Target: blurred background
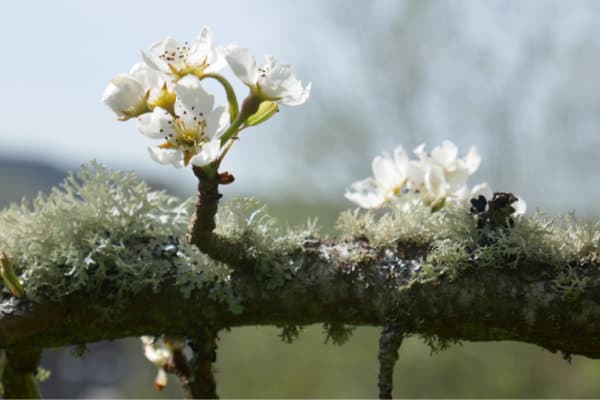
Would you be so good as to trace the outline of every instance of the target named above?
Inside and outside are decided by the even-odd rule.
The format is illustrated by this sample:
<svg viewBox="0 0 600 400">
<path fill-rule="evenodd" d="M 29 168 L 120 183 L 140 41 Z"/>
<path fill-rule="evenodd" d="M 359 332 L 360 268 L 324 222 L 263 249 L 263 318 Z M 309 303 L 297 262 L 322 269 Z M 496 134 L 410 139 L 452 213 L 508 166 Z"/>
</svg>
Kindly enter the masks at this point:
<svg viewBox="0 0 600 400">
<path fill-rule="evenodd" d="M 246 131 L 223 165 L 236 176 L 236 184 L 223 189 L 225 199 L 247 194 L 261 199 L 285 223 L 303 223 L 308 216 L 319 216 L 324 234 L 334 234 L 333 225 L 338 211 L 352 206 L 342 195 L 352 181 L 369 176 L 371 158 L 400 144 L 409 150 L 424 142 L 432 147 L 449 138 L 465 153 L 472 144 L 482 153 L 483 163 L 472 184 L 487 180 L 495 191 L 511 191 L 524 197 L 532 211 L 538 208 L 551 214 L 576 210 L 581 217 L 597 219 L 600 209 L 598 180 L 600 132 L 600 1 L 440 0 L 341 0 L 289 2 L 259 1 L 51 1 L 24 1 L 3 3 L 0 30 L 3 51 L 0 66 L 0 205 L 35 195 L 60 182 L 67 172 L 94 158 L 113 168 L 133 170 L 154 184 L 182 197 L 192 195 L 195 185 L 191 171 L 163 167 L 150 161 L 145 147 L 153 143 L 137 132 L 133 121 L 121 124 L 99 100 L 108 81 L 140 60 L 140 50 L 169 35 L 183 41 L 193 39 L 205 24 L 212 27 L 216 44 L 236 43 L 251 48 L 258 57 L 269 52 L 285 63 L 291 63 L 300 79 L 313 82 L 312 96 L 304 106 L 285 108 L 268 123 Z M 291 346 L 281 342 L 274 327 L 249 327 L 222 334 L 217 364 L 220 395 L 226 397 L 376 397 L 377 353 L 377 328 L 359 328 L 344 347 L 327 344 L 321 326 L 311 326 Z M 574 357 L 570 365 L 559 356 L 529 345 L 510 343 L 467 343 L 433 355 L 418 338 L 410 338 L 401 348 L 395 379 L 397 397 L 600 397 L 600 362 Z M 163 393 L 153 391 L 154 367 L 145 361 L 137 338 L 91 345 L 82 359 L 75 349 L 47 350 L 42 365 L 53 373 L 41 388 L 46 397 L 178 397 L 179 393 L 175 378 Z M 237 84 L 241 97 L 246 89 Z"/>
</svg>

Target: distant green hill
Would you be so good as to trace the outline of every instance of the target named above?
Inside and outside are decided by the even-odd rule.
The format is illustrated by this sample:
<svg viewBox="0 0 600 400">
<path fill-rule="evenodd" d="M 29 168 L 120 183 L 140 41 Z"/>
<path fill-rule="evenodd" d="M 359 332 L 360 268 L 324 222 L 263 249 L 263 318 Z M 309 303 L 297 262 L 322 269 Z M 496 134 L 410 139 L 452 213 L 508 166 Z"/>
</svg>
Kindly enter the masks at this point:
<svg viewBox="0 0 600 400">
<path fill-rule="evenodd" d="M 39 191 L 48 192 L 51 187 L 61 182 L 66 175 L 66 171 L 58 169 L 50 165 L 44 163 L 31 161 L 11 159 L 0 159 L 0 207 L 4 207 L 11 202 L 19 201 L 24 197 L 30 198 L 35 196 Z"/>
</svg>

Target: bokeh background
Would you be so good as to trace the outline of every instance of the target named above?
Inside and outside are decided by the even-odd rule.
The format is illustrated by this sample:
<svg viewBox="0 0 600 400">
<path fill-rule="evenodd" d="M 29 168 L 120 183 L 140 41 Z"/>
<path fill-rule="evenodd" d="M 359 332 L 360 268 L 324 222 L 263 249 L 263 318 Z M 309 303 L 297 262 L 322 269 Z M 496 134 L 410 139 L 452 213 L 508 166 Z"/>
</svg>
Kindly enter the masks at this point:
<svg viewBox="0 0 600 400">
<path fill-rule="evenodd" d="M 93 158 L 113 168 L 133 170 L 154 184 L 182 197 L 192 195 L 195 185 L 191 172 L 155 165 L 147 156 L 148 139 L 137 133 L 134 122 L 121 123 L 98 101 L 110 77 L 127 70 L 140 59 L 140 51 L 168 34 L 183 41 L 195 37 L 204 25 L 211 26 L 218 44 L 237 43 L 292 64 L 300 79 L 313 82 L 313 94 L 305 106 L 285 108 L 268 123 L 246 132 L 223 165 L 236 176 L 236 184 L 223 189 L 226 198 L 249 194 L 267 203 L 270 211 L 288 223 L 304 222 L 308 216 L 319 216 L 324 234 L 334 234 L 333 224 L 339 211 L 352 206 L 343 197 L 344 189 L 353 181 L 368 176 L 372 157 L 401 143 L 409 150 L 423 142 L 433 146 L 448 138 L 466 152 L 470 144 L 478 147 L 484 161 L 473 182 L 488 181 L 496 191 L 513 191 L 526 199 L 530 210 L 540 209 L 553 215 L 573 210 L 585 218 L 596 219 L 600 213 L 599 157 L 600 133 L 600 1 L 520 0 L 406 0 L 200 1 L 24 1 L 2 3 L 0 80 L 0 205 L 47 190 L 67 173 Z M 310 326 L 292 346 L 281 342 L 274 327 L 247 327 L 222 334 L 217 364 L 220 395 L 227 397 L 376 397 L 377 353 L 377 328 L 359 328 L 345 346 L 326 345 L 322 327 Z M 397 397 L 600 397 L 600 362 L 574 357 L 570 365 L 559 356 L 529 345 L 510 343 L 465 343 L 433 355 L 418 337 L 404 343 L 395 375 Z M 127 340 L 89 345 L 83 358 L 76 356 L 80 349 L 47 350 L 42 363 L 53 375 L 41 387 L 46 397 L 179 397 L 175 378 L 163 393 L 153 391 L 154 367 L 144 360 L 138 340 Z"/>
</svg>

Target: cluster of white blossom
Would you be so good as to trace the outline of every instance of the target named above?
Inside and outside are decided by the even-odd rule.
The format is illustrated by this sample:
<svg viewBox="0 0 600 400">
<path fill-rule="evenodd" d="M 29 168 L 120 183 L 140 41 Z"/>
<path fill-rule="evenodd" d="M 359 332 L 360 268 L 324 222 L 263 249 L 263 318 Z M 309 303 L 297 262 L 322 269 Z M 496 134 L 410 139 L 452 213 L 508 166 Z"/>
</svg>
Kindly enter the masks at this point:
<svg viewBox="0 0 600 400">
<path fill-rule="evenodd" d="M 173 351 L 177 349 L 180 350 L 184 347 L 184 342 L 177 340 L 169 340 L 162 338 L 158 338 L 150 336 L 142 336 L 140 338 L 142 342 L 145 357 L 158 368 L 158 372 L 154 382 L 155 384 L 155 388 L 159 391 L 165 388 L 168 380 L 165 368 L 173 355 Z"/>
<path fill-rule="evenodd" d="M 294 76 L 290 65 L 279 64 L 272 56 L 266 56 L 264 65 L 258 66 L 250 50 L 234 45 L 223 47 L 214 47 L 210 28 L 204 28 L 199 36 L 192 42 L 178 43 L 175 39 L 168 37 L 152 45 L 149 51 L 142 51 L 142 61 L 134 65 L 128 74 L 121 74 L 113 78 L 104 91 L 102 101 L 114 111 L 121 121 L 136 117 L 139 131 L 152 139 L 165 139 L 159 146 L 148 148 L 152 159 L 162 164 L 178 167 L 190 164 L 202 167 L 212 164 L 217 166 L 236 136 L 242 126 L 256 125 L 271 117 L 277 110 L 277 104 L 300 105 L 309 98 L 311 83 L 305 86 Z M 227 66 L 251 89 L 240 111 L 236 96 L 231 85 L 224 76 L 218 73 Z M 225 88 L 229 106 L 215 106 L 214 96 L 203 89 L 201 81 L 206 78 L 216 79 Z"/>
<path fill-rule="evenodd" d="M 492 198 L 492 191 L 487 183 L 478 184 L 471 188 L 467 183 L 469 176 L 475 173 L 481 163 L 481 158 L 476 148 L 472 146 L 464 158 L 458 158 L 458 148 L 451 142 L 447 140 L 440 146 L 434 148 L 430 153 L 426 153 L 424 143 L 413 150 L 418 159 L 410 159 L 402 146 L 398 146 L 394 151 L 393 155 L 385 154 L 375 157 L 372 163 L 373 177 L 353 183 L 350 189 L 346 191 L 345 197 L 363 208 L 379 208 L 390 202 L 401 202 L 407 205 L 416 202 L 422 201 L 434 210 L 438 210 L 448 203 L 455 203 L 468 205 L 470 200 L 481 195 L 488 200 Z M 525 212 L 525 203 L 521 199 L 512 206 L 521 214 Z"/>
</svg>

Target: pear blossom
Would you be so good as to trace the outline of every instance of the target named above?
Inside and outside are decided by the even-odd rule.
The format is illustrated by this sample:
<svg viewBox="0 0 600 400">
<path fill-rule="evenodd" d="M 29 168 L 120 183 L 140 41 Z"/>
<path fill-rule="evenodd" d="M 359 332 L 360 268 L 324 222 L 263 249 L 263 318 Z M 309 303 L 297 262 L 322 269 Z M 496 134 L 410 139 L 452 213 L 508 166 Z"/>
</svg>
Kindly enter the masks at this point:
<svg viewBox="0 0 600 400">
<path fill-rule="evenodd" d="M 399 195 L 406 184 L 408 184 L 410 167 L 408 157 L 400 145 L 394 151 L 393 158 L 386 154 L 380 156 L 376 156 L 372 163 L 373 178 L 368 178 L 354 183 L 344 196 L 364 208 L 379 208 L 387 201 L 394 197 Z"/>
<path fill-rule="evenodd" d="M 234 74 L 239 78 L 250 88 L 252 93 L 262 100 L 277 101 L 283 104 L 291 106 L 299 105 L 305 102 L 309 98 L 311 87 L 311 83 L 303 87 L 301 81 L 297 79 L 293 73 L 290 65 L 285 64 L 281 64 L 271 55 L 266 55 L 264 64 L 258 66 L 254 57 L 249 49 L 240 47 L 236 45 L 232 45 L 227 48 L 225 57 Z"/>
<path fill-rule="evenodd" d="M 198 37 L 189 44 L 186 42 L 182 44 L 170 37 L 164 39 L 155 43 L 151 46 L 150 51 L 142 51 L 142 58 L 150 67 L 171 77 L 174 82 L 189 74 L 199 77 L 206 73 L 217 72 L 226 66 L 223 49 L 214 47 L 212 41 L 212 32 L 208 27 L 204 27 Z"/>
<path fill-rule="evenodd" d="M 481 159 L 475 147 L 472 147 L 464 158 L 458 158 L 458 148 L 450 141 L 444 141 L 442 145 L 434 148 L 429 155 L 425 150 L 425 145 L 418 146 L 414 151 L 419 159 L 411 161 L 400 145 L 395 149 L 393 158 L 386 154 L 375 157 L 372 163 L 373 177 L 353 183 L 344 196 L 364 208 L 378 208 L 390 201 L 401 201 L 412 204 L 416 201 L 422 201 L 436 210 L 442 207 L 448 202 L 467 205 L 470 199 L 479 195 L 491 196 L 492 192 L 486 182 L 469 189 L 467 183 L 468 177 L 474 173 L 479 166 Z"/>
<path fill-rule="evenodd" d="M 418 156 L 419 161 L 413 164 L 417 169 L 421 169 L 421 174 L 412 174 L 416 185 L 422 185 L 425 191 L 424 195 L 426 203 L 435 203 L 444 200 L 449 200 L 455 202 L 463 201 L 470 191 L 467 186 L 468 177 L 474 173 L 478 168 L 481 162 L 481 158 L 476 148 L 472 146 L 467 154 L 464 158 L 458 158 L 458 148 L 451 141 L 445 140 L 442 145 L 434 148 L 429 155 L 426 153 L 424 144 L 417 147 L 413 152 Z M 422 175 L 422 180 L 416 177 Z"/>
<path fill-rule="evenodd" d="M 206 92 L 202 87 L 198 78 L 193 75 L 188 75 L 177 82 L 174 89 L 176 96 L 173 114 L 161 107 L 155 107 L 152 113 L 147 113 L 138 117 L 138 128 L 142 134 L 154 139 L 164 138 L 165 142 L 153 148 L 149 148 L 149 152 L 152 159 L 161 164 L 170 164 L 178 168 L 191 162 L 193 165 L 204 166 L 218 159 L 220 148 L 220 137 L 228 121 L 228 114 L 224 106 L 214 108 L 214 97 Z"/>
<path fill-rule="evenodd" d="M 126 120 L 150 111 L 154 107 L 159 105 L 164 106 L 174 101 L 174 94 L 169 89 L 165 77 L 157 71 L 150 69 L 144 62 L 134 64 L 128 74 L 120 74 L 113 78 L 104 91 L 101 101 L 111 108 L 118 116 L 120 120 Z"/>
<path fill-rule="evenodd" d="M 158 391 L 162 390 L 167 384 L 167 377 L 165 368 L 172 355 L 172 351 L 165 345 L 163 341 L 150 336 L 142 336 L 140 338 L 142 342 L 145 357 L 159 369 L 155 381 L 155 386 Z"/>
</svg>

